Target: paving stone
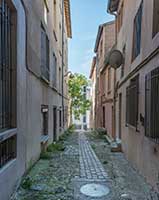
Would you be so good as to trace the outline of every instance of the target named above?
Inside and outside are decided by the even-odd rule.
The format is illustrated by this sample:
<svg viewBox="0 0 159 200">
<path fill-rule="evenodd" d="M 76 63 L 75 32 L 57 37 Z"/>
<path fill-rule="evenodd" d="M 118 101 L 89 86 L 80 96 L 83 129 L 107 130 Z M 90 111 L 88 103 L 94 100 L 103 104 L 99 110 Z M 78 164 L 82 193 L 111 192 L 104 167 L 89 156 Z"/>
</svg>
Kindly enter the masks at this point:
<svg viewBox="0 0 159 200">
<path fill-rule="evenodd" d="M 79 149 L 80 161 L 81 177 L 83 177 L 82 169 L 83 170 L 85 170 L 86 175 L 87 173 L 87 178 L 90 179 L 96 177 L 98 177 L 100 179 L 104 179 L 106 176 L 106 171 L 104 174 L 104 168 L 103 168 L 101 163 L 94 152 L 89 142 L 83 132 L 79 133 Z"/>
</svg>

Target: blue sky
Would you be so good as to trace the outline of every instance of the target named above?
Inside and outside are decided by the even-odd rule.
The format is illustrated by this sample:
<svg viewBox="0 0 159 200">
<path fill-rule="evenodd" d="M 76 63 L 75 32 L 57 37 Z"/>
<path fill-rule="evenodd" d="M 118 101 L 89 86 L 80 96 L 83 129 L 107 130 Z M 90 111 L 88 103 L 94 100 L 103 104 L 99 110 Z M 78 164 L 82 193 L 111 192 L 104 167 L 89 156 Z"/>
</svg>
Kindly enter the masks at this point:
<svg viewBox="0 0 159 200">
<path fill-rule="evenodd" d="M 73 73 L 78 72 L 76 73 L 81 73 L 87 76 L 88 77 L 89 76 L 92 58 L 94 54 L 93 52 L 95 44 L 96 37 L 99 25 L 108 21 L 112 20 L 113 18 L 112 16 L 106 13 L 107 4 L 107 0 L 70 0 L 71 4 L 71 9 L 72 27 L 73 37 L 69 42 L 69 68 Z"/>
</svg>

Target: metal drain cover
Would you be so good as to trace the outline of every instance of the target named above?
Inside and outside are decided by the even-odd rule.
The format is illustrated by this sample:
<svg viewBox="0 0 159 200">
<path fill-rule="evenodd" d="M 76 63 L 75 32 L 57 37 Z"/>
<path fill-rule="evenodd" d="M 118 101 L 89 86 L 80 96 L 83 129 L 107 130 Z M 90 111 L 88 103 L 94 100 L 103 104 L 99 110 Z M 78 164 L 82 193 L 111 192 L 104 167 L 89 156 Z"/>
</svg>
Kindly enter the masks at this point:
<svg viewBox="0 0 159 200">
<path fill-rule="evenodd" d="M 100 197 L 108 195 L 110 191 L 109 188 L 103 185 L 99 184 L 91 183 L 93 184 L 87 184 L 81 187 L 80 192 L 85 195 L 87 196 L 94 197 Z"/>
</svg>

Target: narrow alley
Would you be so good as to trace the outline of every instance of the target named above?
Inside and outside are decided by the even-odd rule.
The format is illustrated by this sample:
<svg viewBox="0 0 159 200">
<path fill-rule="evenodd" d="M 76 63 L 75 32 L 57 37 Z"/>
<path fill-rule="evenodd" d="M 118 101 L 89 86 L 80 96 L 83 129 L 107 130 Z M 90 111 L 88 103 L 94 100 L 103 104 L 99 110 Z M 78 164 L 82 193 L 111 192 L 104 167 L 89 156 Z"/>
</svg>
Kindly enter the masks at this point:
<svg viewBox="0 0 159 200">
<path fill-rule="evenodd" d="M 0 200 L 159 200 L 159 0 L 14 0 L 0 0 Z"/>
<path fill-rule="evenodd" d="M 124 157 L 123 153 L 112 153 L 110 150 L 110 146 L 107 141 L 99 136 L 97 136 L 90 132 L 74 132 L 61 139 L 58 145 L 63 145 L 64 148 L 55 148 L 51 153 L 51 155 L 42 157 L 25 178 L 18 192 L 14 196 L 16 200 L 92 200 L 126 200 L 158 200 L 158 196 L 139 174 L 135 171 Z"/>
</svg>

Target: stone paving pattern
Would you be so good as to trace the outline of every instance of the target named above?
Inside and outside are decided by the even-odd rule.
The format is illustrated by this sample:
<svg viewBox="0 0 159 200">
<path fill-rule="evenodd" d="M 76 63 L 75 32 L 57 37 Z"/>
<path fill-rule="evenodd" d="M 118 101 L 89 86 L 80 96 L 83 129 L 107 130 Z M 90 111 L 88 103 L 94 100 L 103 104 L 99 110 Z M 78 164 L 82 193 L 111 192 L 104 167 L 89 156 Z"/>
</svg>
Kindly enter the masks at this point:
<svg viewBox="0 0 159 200">
<path fill-rule="evenodd" d="M 93 133 L 74 133 L 64 139 L 65 151 L 52 153 L 50 159 L 40 160 L 27 175 L 26 178 L 30 176 L 33 181 L 31 186 L 29 189 L 19 188 L 15 196 L 14 200 L 159 200 L 159 194 L 154 192 L 154 190 L 145 182 L 144 178 L 139 175 L 137 171 L 134 170 L 130 164 L 124 157 L 123 153 L 113 153 L 110 151 L 110 147 L 104 139 L 95 138 Z M 94 198 L 86 196 L 80 193 L 80 190 L 82 186 L 89 183 L 96 183 L 104 185 L 110 189 L 109 195 L 101 198 Z"/>
<path fill-rule="evenodd" d="M 102 180 L 107 178 L 107 174 L 104 169 L 101 163 L 95 154 L 89 142 L 83 132 L 80 132 L 79 135 L 79 144 L 80 166 L 80 178 L 90 179 L 95 180 L 100 179 L 98 180 L 102 179 Z"/>
</svg>

